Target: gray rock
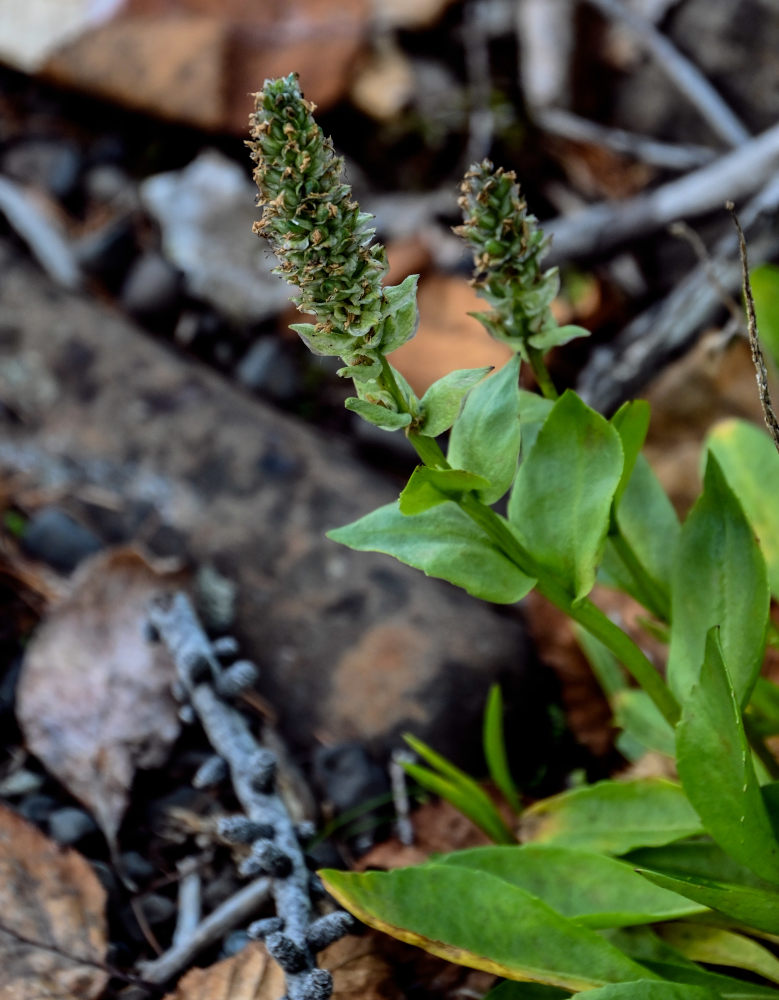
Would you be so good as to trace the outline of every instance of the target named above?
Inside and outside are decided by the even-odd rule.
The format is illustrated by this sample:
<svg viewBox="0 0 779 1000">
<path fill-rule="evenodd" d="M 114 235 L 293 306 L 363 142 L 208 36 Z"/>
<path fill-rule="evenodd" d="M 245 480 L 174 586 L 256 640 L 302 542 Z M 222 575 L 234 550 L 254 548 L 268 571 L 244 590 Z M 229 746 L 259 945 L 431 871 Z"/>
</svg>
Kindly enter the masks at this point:
<svg viewBox="0 0 779 1000">
<path fill-rule="evenodd" d="M 149 924 L 153 926 L 170 920 L 176 912 L 176 905 L 175 901 L 166 896 L 156 893 L 151 893 L 140 898 L 140 904 L 144 915 Z"/>
<path fill-rule="evenodd" d="M 136 851 L 128 851 L 121 854 L 121 862 L 122 870 L 130 880 L 135 882 L 144 883 L 150 880 L 157 871 L 156 867 L 141 854 Z"/>
<path fill-rule="evenodd" d="M 342 813 L 359 806 L 369 800 L 389 793 L 390 786 L 387 774 L 368 754 L 362 744 L 351 742 L 328 747 L 320 747 L 315 751 L 313 763 L 313 777 L 323 798 L 333 806 L 337 813 Z"/>
<path fill-rule="evenodd" d="M 261 668 L 260 692 L 278 713 L 279 728 L 292 749 L 310 755 L 316 746 L 354 741 L 365 744 L 376 761 L 385 759 L 403 731 L 410 730 L 459 763 L 474 770 L 482 766 L 479 734 L 485 698 L 492 680 L 525 677 L 530 704 L 539 685 L 519 613 L 506 608 L 500 613 L 449 585 L 426 577 L 383 555 L 353 552 L 326 539 L 325 530 L 346 523 L 398 497 L 399 483 L 355 460 L 350 443 L 285 416 L 225 384 L 223 379 L 164 350 L 111 310 L 55 289 L 30 266 L 11 262 L 0 284 L 0 313 L 20 318 L 20 350 L 35 352 L 62 394 L 56 407 L 40 405 L 23 425 L 1 427 L 0 464 L 28 484 L 55 483 L 77 496 L 98 485 L 133 504 L 141 497 L 155 504 L 161 524 L 176 531 L 196 564 L 212 564 L 237 585 L 235 629 L 243 654 Z M 90 373 L 95 390 L 87 396 L 59 374 L 60 359 L 71 354 L 74 339 L 94 353 Z M 539 759 L 530 735 L 523 749 L 529 764 Z"/>
<path fill-rule="evenodd" d="M 74 807 L 63 807 L 52 812 L 49 817 L 49 833 L 52 838 L 59 843 L 66 846 L 74 845 L 97 830 L 94 820 L 84 810 Z"/>
<path fill-rule="evenodd" d="M 123 284 L 120 295 L 120 302 L 129 313 L 138 318 L 147 319 L 156 317 L 169 312 L 176 306 L 181 288 L 181 277 L 178 271 L 159 253 L 151 251 L 143 254 L 134 260 Z"/>
<path fill-rule="evenodd" d="M 246 387 L 262 393 L 279 402 L 289 402 L 299 394 L 301 389 L 301 378 L 299 369 L 277 338 L 271 335 L 260 338 L 252 345 L 236 367 L 236 377 Z"/>
<path fill-rule="evenodd" d="M 45 507 L 35 513 L 24 529 L 20 539 L 22 547 L 27 554 L 44 562 L 63 573 L 70 573 L 83 559 L 101 549 L 103 544 L 91 530 L 76 521 L 69 515 L 57 507 Z"/>
<path fill-rule="evenodd" d="M 0 160 L 0 170 L 21 183 L 41 189 L 61 200 L 66 199 L 73 194 L 78 183 L 82 166 L 82 154 L 77 144 L 69 139 L 37 137 L 20 140 L 5 151 Z"/>
<path fill-rule="evenodd" d="M 28 796 L 18 805 L 17 810 L 24 818 L 34 823 L 41 823 L 45 822 L 53 811 L 57 808 L 58 804 L 56 800 L 50 796 L 42 794 L 33 794 Z"/>
<path fill-rule="evenodd" d="M 187 291 L 195 297 L 210 303 L 236 322 L 253 322 L 275 316 L 288 302 L 289 287 L 270 272 L 276 261 L 264 242 L 250 232 L 257 191 L 249 179 L 249 173 L 217 151 L 207 149 L 182 171 L 156 175 L 143 182 L 140 189 L 143 204 L 161 227 L 164 254 L 184 273 Z"/>
</svg>

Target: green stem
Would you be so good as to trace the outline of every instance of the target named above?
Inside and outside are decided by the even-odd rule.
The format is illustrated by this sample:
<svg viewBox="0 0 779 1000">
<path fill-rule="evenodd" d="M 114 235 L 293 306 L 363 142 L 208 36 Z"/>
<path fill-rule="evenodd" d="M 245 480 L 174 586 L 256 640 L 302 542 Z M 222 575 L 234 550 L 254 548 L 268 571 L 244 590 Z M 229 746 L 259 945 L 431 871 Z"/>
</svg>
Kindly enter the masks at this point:
<svg viewBox="0 0 779 1000">
<path fill-rule="evenodd" d="M 530 555 L 494 511 L 469 494 L 460 499 L 460 506 L 489 536 L 502 552 L 524 572 L 537 580 L 536 588 L 556 606 L 603 643 L 619 660 L 650 697 L 669 724 L 675 726 L 681 712 L 678 703 L 654 666 L 630 637 L 617 626 L 588 598 L 575 602 L 566 589 L 549 575 Z"/>
<path fill-rule="evenodd" d="M 635 582 L 637 595 L 646 609 L 662 621 L 666 623 L 670 622 L 670 605 L 668 596 L 647 572 L 634 550 L 617 525 L 615 532 L 609 536 L 610 540 L 621 560 Z"/>
<path fill-rule="evenodd" d="M 551 400 L 555 400 L 559 398 L 557 392 L 543 358 L 543 352 L 526 344 L 528 359 L 539 387 L 544 397 Z"/>
<path fill-rule="evenodd" d="M 480 501 L 472 494 L 466 494 L 459 501 L 460 508 L 482 528 L 503 554 L 528 576 L 537 579 L 536 587 L 544 596 L 598 639 L 613 653 L 651 698 L 661 713 L 672 726 L 678 721 L 680 713 L 678 704 L 657 670 L 637 645 L 596 606 L 588 599 L 574 603 L 571 595 L 540 566 L 503 521 L 491 508 Z M 423 463 L 438 468 L 448 468 L 448 463 L 435 440 L 412 431 L 407 435 Z"/>
</svg>

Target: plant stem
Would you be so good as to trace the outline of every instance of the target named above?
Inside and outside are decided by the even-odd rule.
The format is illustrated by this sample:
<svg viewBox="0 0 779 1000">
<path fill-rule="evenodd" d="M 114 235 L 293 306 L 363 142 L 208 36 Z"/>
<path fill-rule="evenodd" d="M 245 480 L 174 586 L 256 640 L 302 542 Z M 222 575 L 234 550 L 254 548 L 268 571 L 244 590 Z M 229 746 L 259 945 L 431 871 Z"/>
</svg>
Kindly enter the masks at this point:
<svg viewBox="0 0 779 1000">
<path fill-rule="evenodd" d="M 528 344 L 526 347 L 528 359 L 539 387 L 544 397 L 551 400 L 555 400 L 559 398 L 557 392 L 543 358 L 543 352 L 536 348 L 534 348 Z"/>
<path fill-rule="evenodd" d="M 615 531 L 609 537 L 618 555 L 635 582 L 637 590 L 637 595 L 648 611 L 665 623 L 670 622 L 670 605 L 668 596 L 647 572 L 627 539 L 615 523 Z"/>
<path fill-rule="evenodd" d="M 556 606 L 602 642 L 613 653 L 651 698 L 665 719 L 674 727 L 679 718 L 680 710 L 676 700 L 654 666 L 632 639 L 616 625 L 588 598 L 575 602 L 567 590 L 546 572 L 525 549 L 513 533 L 493 510 L 479 501 L 471 493 L 459 500 L 461 507 L 489 536 L 502 552 L 524 572 L 537 580 L 536 588 Z"/>
</svg>

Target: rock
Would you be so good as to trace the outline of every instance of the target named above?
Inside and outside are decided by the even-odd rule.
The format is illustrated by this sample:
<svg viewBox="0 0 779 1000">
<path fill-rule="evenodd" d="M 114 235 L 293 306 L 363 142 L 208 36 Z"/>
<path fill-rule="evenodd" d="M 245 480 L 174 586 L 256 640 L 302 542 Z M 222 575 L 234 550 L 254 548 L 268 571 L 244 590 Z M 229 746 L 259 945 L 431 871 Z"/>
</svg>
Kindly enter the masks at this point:
<svg viewBox="0 0 779 1000">
<path fill-rule="evenodd" d="M 153 926 L 170 920 L 174 915 L 177 909 L 176 904 L 173 900 L 158 893 L 150 893 L 140 898 L 140 904 L 144 915 L 149 924 Z"/>
<path fill-rule="evenodd" d="M 177 306 L 181 285 L 181 278 L 179 273 L 160 253 L 149 251 L 136 258 L 130 268 L 121 290 L 120 301 L 123 307 L 132 315 L 140 319 L 153 319 L 170 313 Z"/>
<path fill-rule="evenodd" d="M 120 215 L 91 232 L 86 233 L 74 245 L 75 254 L 82 269 L 88 274 L 99 279 L 111 290 L 118 290 L 138 251 L 135 225 L 130 215 Z"/>
<path fill-rule="evenodd" d="M 387 773 L 374 762 L 360 743 L 350 742 L 328 747 L 321 747 L 316 750 L 313 761 L 313 777 L 323 798 L 333 806 L 337 813 L 343 813 L 371 799 L 387 794 L 391 790 Z"/>
<path fill-rule="evenodd" d="M 126 213 L 134 211 L 140 207 L 140 201 L 136 185 L 119 165 L 109 162 L 97 162 L 86 172 L 83 183 L 85 194 L 89 200 L 102 206 L 110 206 L 116 213 Z"/>
<path fill-rule="evenodd" d="M 46 507 L 36 512 L 25 527 L 20 539 L 22 547 L 27 554 L 44 562 L 63 573 L 70 573 L 85 558 L 102 548 L 102 542 L 94 533 L 57 507 Z"/>
<path fill-rule="evenodd" d="M 73 194 L 79 181 L 82 164 L 81 151 L 75 142 L 62 138 L 27 138 L 12 145 L 5 151 L 0 162 L 0 170 L 19 182 L 45 191 L 59 200 L 65 200 Z"/>
<path fill-rule="evenodd" d="M 68 846 L 74 845 L 97 830 L 96 822 L 84 810 L 74 807 L 63 807 L 52 812 L 49 817 L 49 835 L 61 845 Z"/>
<path fill-rule="evenodd" d="M 147 859 L 137 851 L 126 851 L 121 856 L 121 865 L 122 871 L 131 881 L 143 884 L 147 882 L 156 874 L 157 870 L 155 866 Z"/>
<path fill-rule="evenodd" d="M 31 403 L 29 421 L 15 426 L 6 420 L 0 429 L 0 473 L 11 472 L 21 486 L 56 487 L 74 498 L 108 492 L 118 507 L 152 503 L 159 527 L 172 534 L 193 562 L 214 565 L 237 586 L 235 633 L 242 653 L 261 668 L 259 691 L 278 714 L 278 728 L 293 750 L 310 756 L 317 745 L 359 741 L 381 762 L 396 745 L 402 732 L 409 729 L 463 766 L 481 769 L 480 726 L 487 689 L 494 680 L 523 686 L 528 713 L 538 704 L 539 677 L 529 657 L 529 643 L 517 613 L 505 608 L 500 613 L 443 582 L 427 578 L 383 555 L 353 552 L 326 539 L 325 530 L 346 523 L 397 497 L 401 483 L 356 461 L 350 443 L 277 412 L 226 384 L 221 376 L 174 355 L 141 334 L 115 311 L 54 288 L 27 263 L 10 261 L 0 285 L 0 322 L 10 314 L 20 326 L 19 343 L 0 350 L 0 371 L 5 353 L 36 352 L 41 370 L 54 382 L 58 396 Z M 68 362 L 75 347 L 91 356 L 88 393 Z M 529 765 L 538 760 L 532 738 L 522 747 Z M 83 505 L 73 509 L 86 518 Z"/>
<path fill-rule="evenodd" d="M 183 170 L 156 175 L 143 182 L 140 189 L 142 202 L 161 227 L 164 253 L 183 272 L 187 291 L 193 296 L 212 304 L 237 323 L 255 322 L 274 316 L 288 304 L 289 288 L 270 272 L 275 263 L 264 242 L 251 232 L 256 191 L 249 179 L 249 173 L 217 151 L 209 150 L 202 153 Z"/>
<path fill-rule="evenodd" d="M 244 930 L 235 930 L 226 935 L 222 942 L 221 955 L 224 958 L 232 957 L 240 952 L 250 940 L 248 933 Z"/>
<path fill-rule="evenodd" d="M 241 383 L 248 388 L 262 393 L 272 399 L 282 403 L 294 400 L 301 392 L 300 366 L 295 363 L 278 339 L 273 336 L 266 336 L 259 339 L 252 345 L 236 367 L 236 376 Z"/>
<path fill-rule="evenodd" d="M 58 803 L 56 799 L 44 794 L 33 794 L 28 796 L 17 806 L 17 810 L 20 815 L 31 822 L 38 824 L 45 822 L 53 811 L 58 807 Z"/>
</svg>

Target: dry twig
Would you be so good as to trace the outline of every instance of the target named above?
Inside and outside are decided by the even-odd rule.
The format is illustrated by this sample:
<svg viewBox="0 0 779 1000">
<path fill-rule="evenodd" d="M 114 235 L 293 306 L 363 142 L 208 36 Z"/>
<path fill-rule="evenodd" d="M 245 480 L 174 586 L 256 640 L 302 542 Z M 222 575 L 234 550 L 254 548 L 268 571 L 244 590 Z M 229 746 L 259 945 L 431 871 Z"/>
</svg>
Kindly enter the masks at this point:
<svg viewBox="0 0 779 1000">
<path fill-rule="evenodd" d="M 742 270 L 742 284 L 748 323 L 748 331 L 752 361 L 755 368 L 760 401 L 766 425 L 777 449 L 779 452 L 779 424 L 772 403 L 768 386 L 766 366 L 759 339 L 753 295 L 749 276 L 746 241 L 733 202 L 727 202 L 726 207 L 731 214 L 738 236 L 740 261 Z"/>
<path fill-rule="evenodd" d="M 775 125 L 736 150 L 723 155 L 708 165 L 653 190 L 622 201 L 595 204 L 571 215 L 544 223 L 545 232 L 553 238 L 548 259 L 550 263 L 606 251 L 628 240 L 638 238 L 665 226 L 681 217 L 690 218 L 716 209 L 728 199 L 747 196 L 758 190 L 770 180 L 779 166 L 779 125 Z"/>
<path fill-rule="evenodd" d="M 605 16 L 617 20 L 631 31 L 637 40 L 655 59 L 659 67 L 681 92 L 697 109 L 715 133 L 730 146 L 737 147 L 750 140 L 750 133 L 701 72 L 689 59 L 682 54 L 668 38 L 657 30 L 651 22 L 626 7 L 618 0 L 586 0 Z"/>
</svg>

